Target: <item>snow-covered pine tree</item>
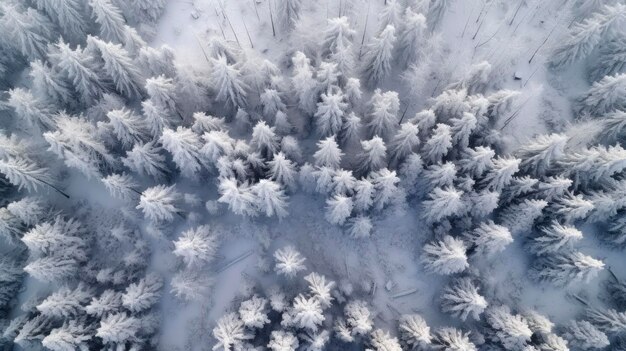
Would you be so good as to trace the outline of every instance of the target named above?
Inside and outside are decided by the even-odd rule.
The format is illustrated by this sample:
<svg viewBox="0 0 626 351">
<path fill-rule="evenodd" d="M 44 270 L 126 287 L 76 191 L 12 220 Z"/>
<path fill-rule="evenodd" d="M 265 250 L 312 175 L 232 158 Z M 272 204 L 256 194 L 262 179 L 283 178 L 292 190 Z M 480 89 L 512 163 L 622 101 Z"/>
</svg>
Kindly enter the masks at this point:
<svg viewBox="0 0 626 351">
<path fill-rule="evenodd" d="M 339 48 L 351 48 L 353 38 L 356 33 L 354 29 L 350 28 L 349 18 L 344 16 L 342 17 L 332 18 L 327 20 L 327 25 L 324 31 L 321 46 L 321 52 L 323 57 L 328 57 L 337 52 Z"/>
<path fill-rule="evenodd" d="M 69 198 L 70 197 L 53 185 L 54 181 L 47 168 L 42 167 L 38 165 L 33 161 L 25 158 L 17 157 L 8 157 L 4 159 L 0 159 L 0 172 L 7 178 L 10 183 L 18 188 L 18 190 L 25 189 L 30 192 L 35 192 L 41 188 L 49 187 L 55 190 L 61 194 Z"/>
<path fill-rule="evenodd" d="M 424 211 L 423 216 L 428 222 L 433 223 L 441 220 L 445 218 L 461 214 L 464 210 L 464 204 L 462 200 L 462 192 L 454 188 L 448 187 L 450 188 L 435 188 L 428 196 L 427 200 L 423 201 L 422 206 Z"/>
<path fill-rule="evenodd" d="M 452 135 L 450 126 L 439 122 L 433 130 L 431 137 L 423 145 L 422 149 L 423 157 L 433 163 L 440 162 L 452 147 Z"/>
<path fill-rule="evenodd" d="M 280 330 L 272 331 L 270 336 L 270 340 L 267 346 L 270 350 L 275 351 L 294 351 L 298 348 L 299 344 L 298 338 L 292 333 Z"/>
<path fill-rule="evenodd" d="M 182 196 L 174 189 L 174 186 L 157 185 L 143 191 L 141 195 L 139 203 L 136 208 L 141 210 L 146 218 L 158 222 L 169 222 L 173 221 L 175 215 L 181 213 L 181 209 L 177 207 Z"/>
<path fill-rule="evenodd" d="M 85 21 L 85 17 L 83 5 L 79 0 L 37 0 L 36 3 L 38 9 L 44 11 L 61 29 L 66 36 L 77 39 L 82 39 L 87 31 L 87 25 Z"/>
<path fill-rule="evenodd" d="M 293 278 L 301 271 L 305 270 L 306 268 L 304 265 L 305 259 L 296 249 L 291 246 L 287 246 L 282 248 L 275 251 L 274 256 L 276 264 L 275 265 L 275 272 L 288 278 Z"/>
<path fill-rule="evenodd" d="M 398 123 L 399 102 L 398 93 L 394 91 L 389 91 L 382 93 L 380 89 L 376 89 L 370 101 L 371 107 L 369 121 L 366 125 L 370 137 L 377 135 L 386 138 L 392 134 Z"/>
<path fill-rule="evenodd" d="M 317 105 L 317 110 L 314 117 L 317 131 L 322 137 L 326 137 L 338 134 L 342 128 L 343 118 L 348 105 L 345 101 L 344 95 L 339 91 L 332 93 L 325 93 L 321 95 L 321 100 Z"/>
<path fill-rule="evenodd" d="M 88 350 L 90 342 L 93 338 L 94 330 L 94 326 L 89 324 L 85 319 L 72 319 L 64 322 L 62 326 L 52 329 L 49 334 L 42 339 L 41 342 L 44 347 L 53 351 L 60 351 L 81 349 Z"/>
<path fill-rule="evenodd" d="M 116 86 L 116 90 L 125 96 L 131 98 L 141 96 L 144 80 L 139 69 L 134 63 L 129 52 L 120 45 L 109 42 L 105 42 L 97 38 L 89 36 L 87 42 L 93 42 L 100 52 L 100 56 L 104 63 L 103 68 L 107 75 L 112 78 L 113 82 Z"/>
<path fill-rule="evenodd" d="M 469 333 L 464 333 L 457 329 L 450 327 L 446 327 L 436 331 L 432 339 L 432 346 L 435 348 L 448 351 L 478 351 L 477 347 L 472 343 L 468 337 Z"/>
<path fill-rule="evenodd" d="M 267 217 L 270 217 L 275 215 L 280 219 L 284 218 L 288 214 L 287 207 L 287 197 L 281 187 L 281 185 L 273 181 L 265 179 L 261 179 L 260 181 L 252 186 L 252 191 L 257 199 L 257 206 L 259 207 L 259 211 L 264 212 Z"/>
<path fill-rule="evenodd" d="M 452 140 L 455 146 L 462 150 L 468 148 L 470 140 L 477 126 L 477 120 L 473 113 L 464 112 L 461 118 L 454 118 L 450 119 L 451 128 Z"/>
<path fill-rule="evenodd" d="M 496 306 L 488 309 L 485 313 L 487 323 L 492 330 L 494 340 L 498 342 L 508 350 L 523 350 L 531 340 L 532 332 L 524 318 L 520 315 L 512 314 L 510 310 L 507 306 Z"/>
<path fill-rule="evenodd" d="M 508 228 L 513 235 L 521 234 L 530 231 L 534 224 L 535 220 L 541 216 L 543 209 L 547 206 L 547 202 L 543 200 L 535 200 L 527 199 L 522 202 L 510 205 L 504 208 L 500 213 L 500 223 L 504 226 Z"/>
<path fill-rule="evenodd" d="M 156 23 L 164 11 L 166 4 L 166 0 L 137 0 L 128 4 L 131 8 L 133 14 L 137 22 L 143 23 L 144 22 Z"/>
<path fill-rule="evenodd" d="M 341 162 L 341 158 L 344 154 L 339 147 L 335 139 L 335 136 L 330 136 L 325 139 L 318 141 L 317 146 L 317 150 L 313 156 L 315 161 L 315 165 L 319 167 L 326 166 L 335 169 L 339 168 Z"/>
<path fill-rule="evenodd" d="M 219 56 L 216 58 L 211 60 L 211 73 L 210 78 L 212 86 L 216 93 L 216 98 L 217 100 L 225 103 L 234 109 L 238 107 L 245 107 L 246 103 L 247 94 L 246 90 L 247 86 L 243 80 L 242 80 L 240 71 L 232 65 L 229 64 L 225 56 Z"/>
<path fill-rule="evenodd" d="M 39 60 L 31 61 L 29 75 L 32 79 L 32 89 L 39 99 L 43 99 L 55 105 L 60 106 L 71 102 L 72 94 L 70 90 L 70 85 L 61 76 L 57 71 L 56 67 L 52 67 L 46 62 Z"/>
<path fill-rule="evenodd" d="M 362 212 L 369 210 L 372 205 L 374 200 L 375 190 L 373 183 L 369 179 L 365 178 L 356 181 L 354 189 L 355 193 L 353 197 L 354 210 Z"/>
<path fill-rule="evenodd" d="M 509 185 L 512 180 L 514 174 L 518 172 L 521 160 L 513 157 L 499 157 L 492 159 L 492 165 L 485 176 L 481 181 L 482 184 L 485 188 L 499 192 Z"/>
<path fill-rule="evenodd" d="M 292 29 L 295 25 L 295 23 L 299 20 L 302 4 L 301 5 L 302 0 L 278 0 L 276 7 L 276 12 L 278 15 L 278 19 L 282 26 L 288 30 Z"/>
<path fill-rule="evenodd" d="M 600 330 L 611 335 L 623 333 L 626 328 L 626 313 L 617 311 L 614 309 L 601 310 L 596 308 L 591 307 L 584 311 L 589 322 L 596 326 Z"/>
<path fill-rule="evenodd" d="M 268 158 L 272 155 L 278 151 L 279 143 L 279 139 L 275 133 L 275 128 L 267 125 L 265 121 L 259 121 L 254 127 L 252 133 L 252 137 L 250 142 L 250 146 L 255 150 L 260 153 L 263 157 Z"/>
<path fill-rule="evenodd" d="M 332 224 L 343 225 L 346 220 L 350 215 L 353 209 L 353 202 L 351 198 L 340 194 L 336 194 L 331 198 L 326 201 L 327 205 L 326 210 L 326 220 Z"/>
<path fill-rule="evenodd" d="M 358 163 L 356 171 L 361 174 L 366 175 L 371 172 L 379 170 L 387 165 L 386 152 L 387 149 L 383 140 L 383 139 L 378 136 L 374 136 L 371 140 L 362 140 L 361 145 L 362 151 L 357 155 Z"/>
<path fill-rule="evenodd" d="M 173 50 L 169 47 L 163 44 L 160 48 L 155 48 L 148 46 L 144 46 L 140 48 L 138 56 L 138 65 L 142 70 L 145 77 L 157 77 L 162 75 L 169 78 L 174 78 L 176 75 L 176 68 L 174 63 L 175 55 Z"/>
<path fill-rule="evenodd" d="M 275 116 L 278 111 L 284 111 L 286 107 L 282 100 L 279 92 L 275 89 L 267 88 L 260 96 L 260 101 L 263 108 L 263 114 L 267 120 L 271 120 Z"/>
<path fill-rule="evenodd" d="M 426 19 L 423 14 L 414 12 L 410 7 L 407 7 L 402 19 L 404 25 L 400 27 L 400 31 L 398 41 L 398 48 L 399 54 L 397 59 L 400 64 L 405 68 L 418 62 L 420 58 L 426 54 L 422 52 L 426 39 L 426 32 L 427 26 Z"/>
<path fill-rule="evenodd" d="M 105 315 L 101 320 L 95 335 L 100 338 L 101 338 L 104 343 L 119 344 L 123 345 L 127 342 L 130 342 L 138 340 L 138 335 L 141 331 L 142 327 L 142 320 L 139 318 L 134 316 L 130 316 L 125 312 L 120 313 Z"/>
<path fill-rule="evenodd" d="M 454 280 L 447 285 L 443 290 L 441 296 L 441 307 L 443 311 L 450 314 L 455 317 L 459 318 L 464 321 L 470 316 L 475 320 L 479 320 L 480 316 L 488 305 L 486 299 L 478 293 L 478 289 L 469 277 L 462 277 Z"/>
<path fill-rule="evenodd" d="M 162 279 L 157 274 L 151 273 L 146 276 L 135 283 L 130 284 L 126 289 L 125 293 L 122 296 L 122 305 L 128 310 L 135 314 L 137 314 L 147 310 L 157 303 L 161 295 L 161 290 L 163 286 Z"/>
<path fill-rule="evenodd" d="M 564 286 L 574 282 L 588 282 L 595 277 L 604 269 L 605 264 L 601 261 L 593 258 L 580 252 L 574 252 L 558 253 L 551 255 L 542 257 L 534 262 L 530 273 L 531 277 L 539 281 L 547 281 L 559 286 Z"/>
<path fill-rule="evenodd" d="M 136 143 L 132 149 L 126 153 L 126 157 L 122 159 L 124 165 L 140 175 L 154 178 L 156 180 L 164 180 L 169 172 L 168 168 L 165 162 L 165 156 L 162 155 L 162 148 L 156 145 L 157 144 L 153 141 L 144 144 Z"/>
<path fill-rule="evenodd" d="M 243 322 L 236 313 L 230 313 L 221 317 L 217 322 L 216 326 L 212 332 L 213 336 L 218 342 L 213 347 L 214 350 L 232 350 L 230 349 L 241 347 L 246 340 L 253 339 L 254 335 L 250 331 L 246 329 Z"/>
<path fill-rule="evenodd" d="M 552 211 L 567 223 L 573 223 L 574 221 L 586 218 L 589 213 L 593 210 L 594 206 L 592 202 L 586 199 L 581 195 L 575 195 L 568 193 L 563 196 L 556 199 L 551 205 L 550 211 Z"/>
<path fill-rule="evenodd" d="M 202 145 L 199 136 L 190 129 L 179 126 L 176 130 L 170 129 L 164 129 L 159 140 L 165 149 L 172 154 L 173 160 L 181 172 L 183 176 L 188 177 L 195 180 L 201 170 L 200 149 Z"/>
<path fill-rule="evenodd" d="M 575 24 L 570 31 L 568 38 L 560 43 L 551 56 L 550 62 L 551 66 L 557 68 L 572 64 L 574 62 L 585 58 L 601 43 L 614 39 L 626 22 L 626 7 L 622 4 L 616 4 L 615 6 L 605 5 L 602 10 L 595 13 L 583 22 Z"/>
<path fill-rule="evenodd" d="M 586 113 L 594 115 L 602 115 L 616 109 L 626 110 L 626 73 L 610 76 L 606 76 L 599 81 L 595 82 L 592 86 L 581 99 L 581 105 L 580 112 L 584 114 Z"/>
<path fill-rule="evenodd" d="M 566 325 L 563 336 L 568 342 L 569 346 L 582 350 L 601 349 L 608 346 L 610 343 L 606 334 L 601 331 L 588 321 L 580 320 L 578 321 L 572 321 Z"/>
<path fill-rule="evenodd" d="M 317 83 L 313 76 L 313 70 L 310 64 L 310 61 L 303 52 L 297 51 L 292 58 L 293 70 L 293 74 L 291 81 L 298 99 L 300 109 L 310 114 L 314 114 L 318 97 L 318 92 Z"/>
<path fill-rule="evenodd" d="M 570 251 L 573 249 L 573 244 L 579 241 L 583 238 L 583 234 L 579 230 L 572 226 L 566 226 L 562 225 L 557 222 L 553 222 L 549 227 L 544 227 L 540 228 L 540 233 L 529 239 L 527 246 L 531 253 L 538 255 L 552 254 Z"/>
<path fill-rule="evenodd" d="M 601 79 L 606 76 L 610 76 L 622 73 L 626 73 L 626 48 L 626 36 L 618 36 L 618 37 L 601 46 L 598 54 L 599 56 L 595 64 L 591 65 L 589 74 L 592 81 L 596 81 Z"/>
<path fill-rule="evenodd" d="M 55 34 L 54 27 L 45 15 L 33 8 L 29 7 L 23 10 L 19 3 L 11 3 L 5 2 L 0 7 L 0 11 L 3 15 L 0 19 L 0 39 L 6 47 L 15 49 L 16 52 L 29 59 L 39 59 L 45 57 L 46 47 L 50 40 Z"/>
<path fill-rule="evenodd" d="M 220 179 L 218 189 L 220 196 L 217 202 L 228 204 L 230 210 L 235 214 L 247 216 L 255 216 L 258 210 L 257 205 L 257 199 L 251 188 L 246 184 L 238 185 L 236 180 L 227 178 Z"/>
<path fill-rule="evenodd" d="M 350 171 L 339 169 L 341 170 L 337 170 L 333 176 L 332 180 L 334 187 L 334 193 L 342 195 L 352 195 L 357 181 L 353 175 L 352 171 Z"/>
<path fill-rule="evenodd" d="M 136 197 L 141 194 L 137 189 L 138 185 L 135 181 L 132 176 L 124 173 L 120 174 L 115 174 L 115 173 L 101 179 L 102 182 L 113 197 L 126 201 L 128 201 Z"/>
<path fill-rule="evenodd" d="M 90 315 L 97 317 L 102 317 L 105 315 L 112 314 L 116 313 L 120 311 L 122 307 L 122 293 L 109 289 L 107 289 L 101 293 L 98 297 L 93 297 L 89 303 L 84 308 L 85 312 Z"/>
<path fill-rule="evenodd" d="M 182 259 L 188 267 L 194 267 L 201 266 L 213 260 L 214 259 L 218 249 L 219 241 L 218 236 L 212 231 L 208 225 L 202 225 L 197 227 L 184 231 L 174 243 L 174 247 L 173 254 L 182 258 Z"/>
<path fill-rule="evenodd" d="M 394 26 L 389 25 L 377 35 L 368 46 L 364 57 L 363 72 L 364 80 L 369 87 L 374 87 L 388 75 L 391 69 L 391 63 L 393 56 L 393 51 L 396 39 Z"/>
<path fill-rule="evenodd" d="M 130 149 L 135 143 L 142 143 L 149 139 L 149 134 L 146 126 L 144 120 L 130 110 L 125 108 L 122 109 L 109 111 L 107 114 L 110 126 L 112 127 L 116 137 L 126 149 Z"/>
<path fill-rule="evenodd" d="M 428 16 L 427 14 L 428 26 L 432 32 L 435 29 L 442 20 L 445 14 L 448 10 L 453 0 L 434 0 L 429 3 L 428 9 Z"/>
<path fill-rule="evenodd" d="M 513 242 L 513 239 L 510 232 L 506 227 L 495 224 L 493 221 L 490 220 L 482 223 L 472 231 L 465 234 L 465 239 L 475 245 L 475 253 L 479 255 L 485 254 L 486 255 L 492 255 L 502 251 L 506 248 L 506 246 Z"/>
<path fill-rule="evenodd" d="M 125 36 L 124 29 L 126 22 L 120 9 L 110 0 L 89 0 L 89 6 L 91 7 L 92 15 L 95 21 L 100 27 L 100 32 L 103 38 L 107 39 L 107 40 L 119 43 L 124 43 Z"/>
<path fill-rule="evenodd" d="M 290 189 L 295 189 L 296 184 L 296 180 L 297 170 L 295 164 L 290 160 L 286 158 L 282 152 L 277 152 L 279 153 L 275 154 L 272 160 L 268 162 L 269 169 L 268 174 L 271 179 L 284 186 Z"/>
<path fill-rule="evenodd" d="M 399 343 L 397 338 L 391 336 L 388 331 L 384 331 L 381 329 L 375 329 L 370 335 L 370 339 L 368 345 L 375 351 L 403 351 Z"/>
<path fill-rule="evenodd" d="M 168 128 L 172 128 L 173 124 L 174 124 L 171 118 L 171 113 L 168 109 L 161 105 L 155 102 L 157 100 L 149 99 L 141 102 L 143 115 L 145 118 L 145 122 L 149 128 L 151 133 L 153 137 L 157 138 L 161 136 L 162 130 Z"/>
<path fill-rule="evenodd" d="M 15 114 L 22 123 L 28 128 L 36 131 L 53 129 L 55 125 L 54 117 L 52 116 L 52 112 L 46 102 L 33 95 L 31 91 L 21 88 L 16 88 L 8 91 L 9 97 L 6 103 L 7 106 L 14 110 Z"/>
<path fill-rule="evenodd" d="M 401 191 L 397 186 L 400 180 L 397 176 L 395 171 L 391 171 L 386 167 L 371 173 L 371 179 L 375 189 L 376 190 L 374 200 L 376 210 L 381 210 L 400 195 L 402 195 Z"/>
<path fill-rule="evenodd" d="M 540 135 L 530 142 L 524 145 L 517 151 L 516 156 L 522 160 L 520 167 L 523 170 L 537 176 L 543 175 L 554 166 L 554 165 L 564 154 L 564 150 L 567 140 L 567 136 L 560 134 L 552 134 L 548 135 Z"/>
<path fill-rule="evenodd" d="M 100 98 L 107 89 L 107 85 L 102 79 L 100 74 L 101 68 L 91 52 L 78 46 L 75 50 L 72 50 L 69 45 L 64 42 L 61 38 L 55 46 L 55 50 L 49 54 L 51 60 L 72 83 L 73 86 L 80 95 L 83 103 L 88 105 Z"/>
<path fill-rule="evenodd" d="M 267 315 L 269 311 L 267 307 L 268 302 L 267 299 L 261 298 L 255 295 L 253 297 L 245 301 L 241 302 L 238 312 L 241 319 L 245 326 L 249 328 L 263 328 L 264 325 L 270 322 Z"/>
<path fill-rule="evenodd" d="M 400 317 L 398 328 L 401 342 L 408 347 L 414 349 L 427 347 L 430 345 L 432 337 L 430 332 L 430 328 L 426 323 L 426 322 L 420 315 L 414 314 L 405 314 Z"/>
<path fill-rule="evenodd" d="M 50 295 L 35 307 L 42 315 L 50 317 L 73 319 L 80 315 L 83 311 L 84 306 L 92 297 L 93 291 L 82 284 L 79 284 L 75 289 L 71 289 L 68 287 L 62 287 Z"/>
<path fill-rule="evenodd" d="M 31 262 L 24 267 L 24 271 L 35 278 L 44 282 L 62 281 L 73 276 L 73 275 L 77 273 L 79 263 L 75 259 L 71 258 L 54 256 L 47 256 L 49 257 L 44 257 Z"/>
<path fill-rule="evenodd" d="M 423 248 L 423 252 L 421 256 L 421 260 L 427 270 L 439 274 L 448 275 L 462 272 L 469 267 L 466 254 L 466 247 L 463 241 L 447 235 L 441 240 L 428 243 Z"/>
</svg>

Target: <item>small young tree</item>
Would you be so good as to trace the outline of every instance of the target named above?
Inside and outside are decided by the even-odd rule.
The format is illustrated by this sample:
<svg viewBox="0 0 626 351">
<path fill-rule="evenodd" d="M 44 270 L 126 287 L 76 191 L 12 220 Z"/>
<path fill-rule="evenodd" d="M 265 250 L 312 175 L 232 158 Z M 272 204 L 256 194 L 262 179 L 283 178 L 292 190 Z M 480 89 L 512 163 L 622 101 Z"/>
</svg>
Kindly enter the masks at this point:
<svg viewBox="0 0 626 351">
<path fill-rule="evenodd" d="M 139 280 L 139 281 L 128 286 L 125 292 L 122 296 L 122 305 L 128 310 L 136 314 L 147 310 L 157 303 L 161 295 L 161 291 L 163 284 L 162 280 L 157 274 L 150 274 Z"/>
<path fill-rule="evenodd" d="M 391 91 L 381 93 L 380 89 L 376 89 L 370 101 L 371 105 L 370 120 L 366 125 L 370 137 L 378 135 L 385 137 L 389 136 L 398 125 L 399 100 L 397 92 Z"/>
<path fill-rule="evenodd" d="M 252 186 L 252 191 L 256 197 L 258 206 L 260 211 L 265 212 L 266 217 L 270 217 L 275 215 L 280 219 L 284 218 L 288 213 L 287 208 L 287 197 L 279 184 L 273 181 L 265 179 L 261 179 L 258 183 Z"/>
<path fill-rule="evenodd" d="M 533 333 L 525 320 L 522 316 L 512 314 L 510 310 L 507 306 L 495 306 L 486 311 L 486 319 L 487 323 L 494 333 L 494 339 L 500 343 L 508 350 L 523 350 L 530 340 Z"/>
<path fill-rule="evenodd" d="M 422 151 L 424 158 L 431 161 L 433 163 L 440 162 L 452 147 L 452 140 L 451 129 L 448 125 L 440 123 L 436 125 L 431 137 L 426 142 L 423 146 Z"/>
<path fill-rule="evenodd" d="M 214 259 L 218 249 L 219 243 L 218 235 L 211 231 L 209 225 L 202 225 L 195 228 L 192 228 L 182 233 L 178 239 L 174 243 L 174 247 L 173 254 L 182 258 L 182 259 L 188 267 L 198 267 L 210 262 Z"/>
<path fill-rule="evenodd" d="M 339 147 L 335 139 L 335 136 L 330 136 L 325 139 L 321 140 L 317 142 L 317 146 L 318 150 L 313 155 L 315 161 L 315 165 L 319 167 L 329 167 L 335 169 L 339 168 L 341 161 L 341 159 L 344 154 Z"/>
<path fill-rule="evenodd" d="M 321 101 L 317 105 L 317 111 L 314 116 L 317 130 L 320 135 L 325 137 L 335 135 L 342 129 L 343 117 L 348 106 L 342 93 L 339 91 L 335 93 L 325 93 L 321 95 Z"/>
<path fill-rule="evenodd" d="M 428 196 L 427 200 L 423 201 L 422 205 L 424 210 L 423 216 L 428 222 L 433 223 L 441 220 L 447 217 L 453 216 L 462 213 L 464 205 L 462 199 L 462 192 L 453 188 L 435 188 Z"/>
<path fill-rule="evenodd" d="M 513 241 L 511 234 L 507 228 L 496 224 L 492 221 L 487 221 L 482 223 L 472 231 L 466 234 L 465 236 L 468 241 L 475 245 L 475 250 L 476 254 L 480 255 L 484 254 L 488 255 L 492 255 L 502 251 Z"/>
<path fill-rule="evenodd" d="M 353 207 L 353 202 L 351 198 L 343 195 L 338 194 L 329 199 L 326 201 L 327 205 L 326 210 L 326 220 L 332 224 L 343 225 L 346 220 L 350 215 L 352 211 Z"/>
<path fill-rule="evenodd" d="M 234 66 L 229 64 L 225 56 L 220 56 L 215 59 L 211 59 L 212 66 L 210 79 L 214 89 L 216 90 L 216 98 L 217 100 L 225 103 L 233 108 L 245 107 L 247 94 L 246 92 L 247 86 L 241 78 L 241 74 Z"/>
<path fill-rule="evenodd" d="M 427 270 L 439 274 L 448 275 L 462 272 L 469 267 L 466 254 L 466 247 L 462 240 L 456 239 L 448 235 L 445 235 L 442 240 L 429 243 L 424 245 L 423 252 L 421 256 L 421 260 Z"/>
<path fill-rule="evenodd" d="M 331 306 L 333 301 L 332 290 L 336 285 L 334 281 L 327 281 L 325 276 L 315 273 L 311 273 L 303 278 L 304 280 L 309 283 L 309 289 L 311 293 L 315 298 L 321 304 L 322 308 L 327 308 Z"/>
<path fill-rule="evenodd" d="M 159 185 L 146 189 L 141 195 L 139 205 L 135 208 L 142 210 L 145 218 L 159 222 L 172 222 L 175 214 L 180 214 L 181 210 L 176 206 L 182 196 L 175 190 L 173 185 L 168 187 L 164 185 Z"/>
<path fill-rule="evenodd" d="M 574 282 L 588 282 L 599 274 L 598 273 L 604 269 L 604 262 L 578 252 L 570 252 L 568 253 L 559 253 L 542 257 L 536 261 L 531 268 L 531 277 L 539 281 L 547 281 L 559 286 L 564 286 Z"/>
<path fill-rule="evenodd" d="M 370 237 L 373 227 L 370 218 L 362 215 L 358 216 L 348 220 L 349 225 L 348 234 L 355 239 L 368 238 Z"/>
<path fill-rule="evenodd" d="M 606 76 L 598 82 L 594 83 L 581 100 L 581 113 L 589 113 L 595 115 L 601 115 L 616 109 L 626 109 L 626 100 L 625 96 L 626 88 L 626 73 L 623 73 L 612 76 Z"/>
<path fill-rule="evenodd" d="M 218 190 L 220 195 L 218 202 L 228 204 L 230 210 L 237 215 L 254 216 L 257 214 L 257 199 L 255 195 L 247 184 L 239 186 L 236 180 L 227 178 L 220 179 Z"/>
<path fill-rule="evenodd" d="M 478 293 L 478 289 L 470 279 L 466 277 L 460 278 L 454 280 L 443 289 L 441 297 L 441 307 L 443 311 L 450 314 L 455 317 L 459 318 L 464 321 L 470 316 L 475 320 L 479 320 L 480 316 L 487 306 L 487 302 L 484 297 Z"/>
<path fill-rule="evenodd" d="M 276 262 L 275 266 L 275 270 L 278 274 L 286 276 L 288 278 L 293 278 L 301 271 L 305 270 L 307 268 L 303 265 L 306 259 L 302 257 L 300 253 L 291 246 L 287 246 L 282 248 L 275 251 L 274 256 Z"/>
<path fill-rule="evenodd" d="M 368 46 L 365 54 L 363 67 L 364 79 L 368 86 L 374 87 L 388 75 L 391 69 L 391 65 L 393 49 L 396 41 L 395 30 L 394 26 L 388 24 L 387 27 L 383 30 L 380 33 Z"/>
<path fill-rule="evenodd" d="M 398 329 L 399 329 L 400 339 L 404 345 L 412 349 L 416 349 L 428 347 L 431 343 L 432 337 L 430 331 L 430 329 L 423 318 L 419 315 L 415 314 L 405 314 L 400 317 Z"/>
<path fill-rule="evenodd" d="M 352 78 L 348 78 L 345 84 L 344 89 L 347 100 L 350 104 L 353 109 L 357 107 L 361 101 L 363 93 L 361 89 L 361 84 L 359 79 L 351 77 Z"/>
<path fill-rule="evenodd" d="M 367 174 L 371 172 L 376 171 L 386 166 L 387 162 L 386 157 L 386 147 L 383 139 L 375 135 L 372 139 L 361 141 L 362 151 L 357 155 L 358 163 L 356 171 L 362 174 Z"/>
<path fill-rule="evenodd" d="M 199 136 L 192 131 L 190 129 L 178 126 L 176 130 L 168 129 L 164 129 L 160 139 L 159 139 L 165 149 L 172 154 L 174 162 L 181 171 L 182 175 L 193 179 L 197 178 L 201 169 L 200 154 L 200 149 L 202 145 Z"/>
</svg>

